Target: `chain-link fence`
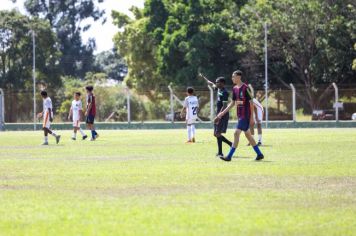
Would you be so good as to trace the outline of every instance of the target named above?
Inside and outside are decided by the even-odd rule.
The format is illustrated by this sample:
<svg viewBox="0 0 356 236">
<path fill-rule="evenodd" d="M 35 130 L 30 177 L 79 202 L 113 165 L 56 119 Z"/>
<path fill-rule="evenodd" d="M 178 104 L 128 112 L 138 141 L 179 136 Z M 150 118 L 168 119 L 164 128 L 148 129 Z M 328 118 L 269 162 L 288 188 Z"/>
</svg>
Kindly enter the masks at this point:
<svg viewBox="0 0 356 236">
<path fill-rule="evenodd" d="M 265 115 L 268 107 L 268 121 L 294 121 L 331 120 L 350 120 L 353 113 L 356 113 L 356 89 L 351 87 L 341 87 L 336 89 L 332 85 L 312 92 L 300 86 L 295 86 L 295 93 L 293 93 L 292 87 L 286 89 L 276 88 L 268 90 L 268 105 L 267 104 L 265 90 L 262 88 L 253 88 L 255 98 L 262 104 L 265 110 Z M 156 91 L 147 91 L 138 93 L 134 90 L 130 90 L 121 85 L 116 85 L 112 86 L 99 86 L 95 87 L 95 91 L 97 110 L 96 120 L 100 122 L 169 122 L 182 121 L 185 119 L 180 117 L 180 112 L 183 106 L 184 99 L 186 96 L 186 87 L 163 87 Z M 15 90 L 3 89 L 0 93 L 0 123 L 18 123 L 33 122 L 34 117 L 33 98 L 33 92 L 29 90 Z M 195 94 L 199 99 L 200 108 L 199 115 L 199 120 L 203 122 L 212 120 L 215 116 L 216 91 L 208 87 L 195 87 Z M 71 92 L 60 90 L 47 90 L 48 93 L 52 100 L 56 122 L 66 122 L 72 98 L 72 94 L 77 90 Z M 42 100 L 39 93 L 36 96 L 36 101 L 37 113 L 42 111 Z M 82 100 L 85 108 L 85 93 L 84 89 L 79 89 L 82 93 Z M 236 119 L 236 111 L 231 111 L 232 119 Z M 231 98 L 232 87 L 227 87 Z"/>
</svg>

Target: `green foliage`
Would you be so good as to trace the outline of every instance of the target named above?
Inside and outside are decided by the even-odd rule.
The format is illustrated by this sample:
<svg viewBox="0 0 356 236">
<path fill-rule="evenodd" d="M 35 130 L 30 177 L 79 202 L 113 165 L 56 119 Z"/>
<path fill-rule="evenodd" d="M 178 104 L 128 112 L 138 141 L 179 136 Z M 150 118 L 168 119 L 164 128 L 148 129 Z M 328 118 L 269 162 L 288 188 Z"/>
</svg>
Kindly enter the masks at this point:
<svg viewBox="0 0 356 236">
<path fill-rule="evenodd" d="M 119 55 L 113 51 L 105 51 L 100 53 L 95 56 L 94 66 L 93 70 L 97 72 L 102 72 L 106 74 L 111 79 L 117 80 L 118 81 L 122 81 L 126 75 L 127 73 L 127 68 L 125 60 Z"/>
<path fill-rule="evenodd" d="M 32 87 L 32 62 L 32 29 L 35 33 L 36 39 L 36 73 L 37 81 L 52 87 L 56 87 L 60 86 L 58 63 L 61 54 L 57 46 L 57 39 L 55 35 L 51 30 L 50 26 L 47 22 L 37 18 L 31 19 L 27 16 L 25 16 L 16 11 L 0 11 L 0 87 L 12 89 L 24 89 Z"/>
</svg>

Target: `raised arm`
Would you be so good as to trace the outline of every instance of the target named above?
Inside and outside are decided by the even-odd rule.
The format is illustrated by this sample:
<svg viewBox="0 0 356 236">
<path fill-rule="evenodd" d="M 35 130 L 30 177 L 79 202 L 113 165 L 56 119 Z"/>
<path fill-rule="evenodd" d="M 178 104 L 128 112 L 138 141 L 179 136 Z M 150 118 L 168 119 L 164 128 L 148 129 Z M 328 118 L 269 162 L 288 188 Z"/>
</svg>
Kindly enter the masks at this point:
<svg viewBox="0 0 356 236">
<path fill-rule="evenodd" d="M 200 72 L 199 77 L 204 79 L 208 85 L 215 87 L 215 84 L 208 79 L 202 74 Z"/>
</svg>

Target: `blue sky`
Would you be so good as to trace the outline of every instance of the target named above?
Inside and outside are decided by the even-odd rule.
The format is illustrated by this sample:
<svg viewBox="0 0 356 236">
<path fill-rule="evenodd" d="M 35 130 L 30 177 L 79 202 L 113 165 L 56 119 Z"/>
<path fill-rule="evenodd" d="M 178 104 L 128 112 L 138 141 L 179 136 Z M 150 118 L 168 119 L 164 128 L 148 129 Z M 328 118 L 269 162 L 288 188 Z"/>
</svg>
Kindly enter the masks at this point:
<svg viewBox="0 0 356 236">
<path fill-rule="evenodd" d="M 116 10 L 130 15 L 129 8 L 133 5 L 143 8 L 144 0 L 105 0 L 104 3 L 99 5 L 101 9 L 105 9 L 106 13 L 107 21 L 105 25 L 102 25 L 98 22 L 94 22 L 90 30 L 83 34 L 83 40 L 86 41 L 90 38 L 95 38 L 97 45 L 97 49 L 96 53 L 107 50 L 112 49 L 113 45 L 112 39 L 114 35 L 118 30 L 112 23 L 111 14 L 111 10 Z M 16 4 L 14 4 L 9 0 L 1 0 L 0 10 L 8 10 L 16 8 L 20 11 L 25 14 L 26 13 L 23 4 L 25 0 L 17 0 Z"/>
</svg>

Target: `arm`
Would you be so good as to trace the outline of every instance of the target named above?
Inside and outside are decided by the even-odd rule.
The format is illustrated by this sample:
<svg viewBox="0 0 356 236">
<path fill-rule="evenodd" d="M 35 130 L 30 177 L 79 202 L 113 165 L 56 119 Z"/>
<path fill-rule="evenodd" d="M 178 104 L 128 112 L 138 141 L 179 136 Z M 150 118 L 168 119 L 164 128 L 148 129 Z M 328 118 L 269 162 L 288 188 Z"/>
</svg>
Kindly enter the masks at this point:
<svg viewBox="0 0 356 236">
<path fill-rule="evenodd" d="M 52 112 L 51 108 L 48 108 L 49 115 L 49 119 L 51 123 L 53 121 Z"/>
<path fill-rule="evenodd" d="M 72 115 L 72 107 L 71 107 L 69 112 L 68 119 L 69 121 Z"/>
<path fill-rule="evenodd" d="M 185 117 L 184 116 L 184 112 L 186 109 L 186 107 L 184 106 L 181 111 L 180 114 L 181 118 Z"/>
<path fill-rule="evenodd" d="M 88 115 L 90 110 L 91 110 L 92 106 L 92 98 L 90 97 L 87 107 L 87 109 L 85 113 L 85 117 L 86 116 Z"/>
<path fill-rule="evenodd" d="M 200 77 L 204 79 L 208 85 L 213 86 L 211 87 L 215 87 L 215 84 L 209 80 L 202 74 L 200 72 L 199 77 Z"/>
<path fill-rule="evenodd" d="M 255 122 L 254 119 L 255 108 L 254 104 L 252 100 L 250 100 L 250 108 L 251 112 L 250 121 L 250 126 L 253 126 Z"/>
<path fill-rule="evenodd" d="M 231 101 L 223 111 L 219 113 L 217 117 L 221 119 L 222 117 L 234 107 L 235 101 Z"/>
</svg>

